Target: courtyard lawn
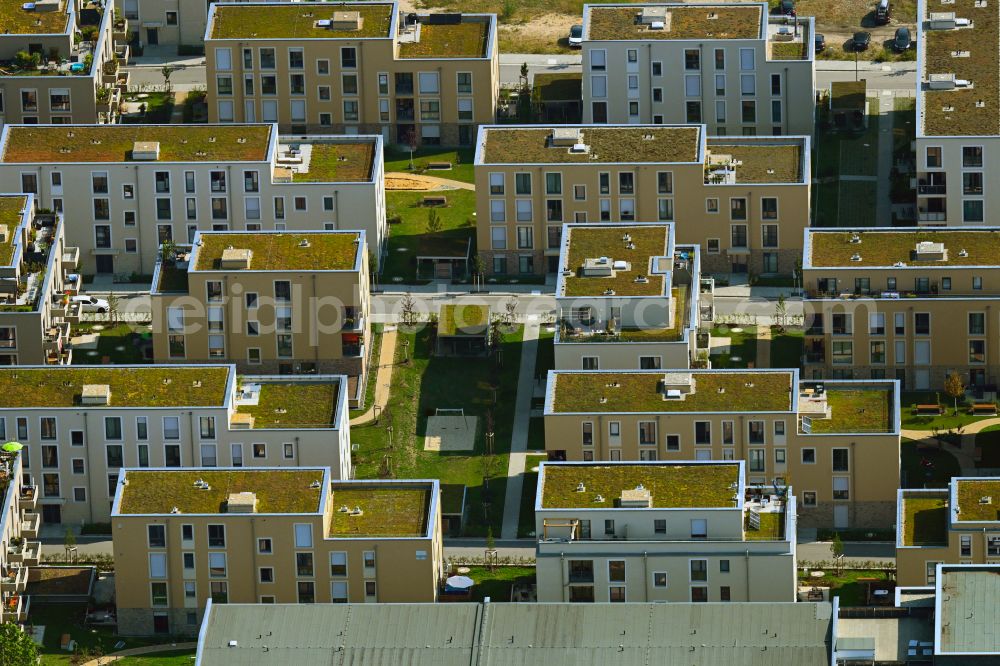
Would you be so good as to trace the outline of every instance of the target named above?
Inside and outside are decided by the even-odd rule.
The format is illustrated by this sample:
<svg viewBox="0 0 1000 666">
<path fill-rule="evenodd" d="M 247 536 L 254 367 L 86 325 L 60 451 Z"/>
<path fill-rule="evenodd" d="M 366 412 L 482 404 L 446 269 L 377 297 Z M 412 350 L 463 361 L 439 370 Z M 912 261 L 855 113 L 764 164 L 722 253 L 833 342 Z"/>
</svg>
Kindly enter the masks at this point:
<svg viewBox="0 0 1000 666">
<path fill-rule="evenodd" d="M 352 429 L 352 443 L 359 446 L 354 456 L 358 478 L 438 478 L 443 483 L 459 483 L 468 486 L 467 506 L 470 513 L 465 534 L 483 536 L 489 524 L 497 535 L 500 530 L 520 360 L 522 331 L 520 327 L 504 334 L 499 358 L 450 358 L 430 355 L 434 344 L 430 328 L 426 327 L 415 333 L 399 331 L 389 403 L 377 423 Z M 427 419 L 438 408 L 462 408 L 467 416 L 478 418 L 475 451 L 435 452 L 423 450 Z M 495 431 L 493 456 L 484 456 L 487 415 L 492 410 Z M 484 496 L 492 499 L 488 519 L 485 515 Z M 403 363 L 404 355 L 409 355 L 410 363 Z M 390 434 L 386 427 L 392 424 L 391 445 Z M 489 480 L 488 491 L 484 485 L 484 478 Z"/>
<path fill-rule="evenodd" d="M 824 571 L 825 575 L 821 578 L 812 578 L 807 571 L 804 576 L 800 569 L 799 578 L 800 584 L 831 588 L 831 596 L 840 596 L 840 606 L 865 606 L 866 586 L 867 581 L 876 581 L 883 582 L 892 580 L 886 571 L 877 570 L 844 570 L 837 576 L 835 571 Z"/>
<path fill-rule="evenodd" d="M 529 538 L 533 536 L 535 531 L 535 516 L 534 511 L 535 497 L 537 489 L 538 473 L 526 470 L 523 476 L 522 495 L 521 506 L 519 515 L 518 538 Z M 528 468 L 535 466 L 536 458 L 528 458 Z"/>
<path fill-rule="evenodd" d="M 919 441 L 902 438 L 900 445 L 900 467 L 901 471 L 900 488 L 929 488 L 946 487 L 953 476 L 961 475 L 961 469 L 957 460 L 948 450 L 947 445 L 937 448 L 930 445 L 920 446 Z"/>
<path fill-rule="evenodd" d="M 456 149 L 439 148 L 432 146 L 418 148 L 413 154 L 414 172 L 437 177 L 469 183 L 474 183 L 474 153 L 472 148 Z M 401 149 L 397 146 L 386 147 L 384 154 L 384 172 L 409 172 L 410 154 L 408 150 Z M 449 162 L 453 165 L 451 169 L 428 169 L 427 165 L 432 162 Z"/>
<path fill-rule="evenodd" d="M 42 666 L 82 663 L 77 656 L 59 648 L 62 634 L 69 634 L 78 644 L 78 653 L 94 656 L 115 651 L 115 646 L 120 640 L 126 644 L 120 649 L 125 649 L 173 642 L 173 638 L 165 635 L 162 639 L 152 638 L 129 638 L 116 636 L 111 628 L 84 626 L 83 622 L 87 608 L 87 604 L 31 604 L 29 621 L 33 626 L 43 625 L 45 629 L 42 645 L 39 649 Z"/>
<path fill-rule="evenodd" d="M 195 656 L 195 652 L 185 651 L 177 651 L 173 652 L 167 652 L 160 655 L 129 657 L 122 658 L 114 662 L 117 666 L 181 666 L 194 664 Z"/>
<path fill-rule="evenodd" d="M 108 358 L 111 364 L 138 364 L 150 362 L 143 355 L 143 346 L 151 346 L 152 342 L 151 334 L 147 326 L 127 324 L 120 324 L 111 328 L 107 323 L 96 322 L 74 324 L 71 331 L 74 336 L 94 331 L 94 325 L 105 327 L 99 333 L 96 350 L 88 349 L 73 349 L 73 364 L 86 365 L 95 365 L 104 363 L 104 357 Z"/>
<path fill-rule="evenodd" d="M 904 391 L 901 395 L 901 420 L 903 429 L 922 430 L 938 430 L 945 431 L 950 429 L 962 427 L 974 422 L 997 417 L 986 415 L 973 415 L 968 413 L 969 404 L 962 400 L 958 400 L 958 411 L 956 415 L 954 401 L 942 392 L 919 391 L 915 392 L 908 392 Z M 941 403 L 944 413 L 940 415 L 915 414 L 913 408 L 917 405 Z"/>
<path fill-rule="evenodd" d="M 499 566 L 490 571 L 481 566 L 473 566 L 467 575 L 476 583 L 472 589 L 472 601 L 481 601 L 486 597 L 490 597 L 491 602 L 509 602 L 511 598 L 511 591 L 514 583 L 535 583 L 536 571 L 534 566 Z"/>
<path fill-rule="evenodd" d="M 784 333 L 772 332 L 770 363 L 772 368 L 800 368 L 803 350 L 804 334 L 803 330 L 791 330 L 786 328 Z"/>
<path fill-rule="evenodd" d="M 976 446 L 981 448 L 982 456 L 980 461 L 976 466 L 986 468 L 1000 468 L 1000 425 L 990 426 L 979 432 L 976 436 Z"/>
<path fill-rule="evenodd" d="M 746 368 L 756 362 L 756 326 L 743 326 L 731 327 L 723 325 L 715 327 L 711 330 L 711 337 L 730 337 L 730 348 L 728 353 L 711 355 L 712 368 Z M 734 328 L 742 329 L 738 331 L 731 330 Z"/>
<path fill-rule="evenodd" d="M 390 224 L 386 259 L 383 265 L 381 281 L 386 286 L 399 281 L 412 282 L 417 280 L 416 256 L 463 256 L 471 239 L 470 261 L 475 255 L 475 193 L 467 190 L 449 190 L 438 193 L 448 198 L 447 206 L 430 208 L 422 206 L 425 192 L 391 191 L 386 193 L 388 219 L 400 218 L 398 223 Z M 441 228 L 435 233 L 427 233 L 429 210 L 436 210 Z M 429 269 L 424 266 L 425 279 L 430 279 Z"/>
</svg>

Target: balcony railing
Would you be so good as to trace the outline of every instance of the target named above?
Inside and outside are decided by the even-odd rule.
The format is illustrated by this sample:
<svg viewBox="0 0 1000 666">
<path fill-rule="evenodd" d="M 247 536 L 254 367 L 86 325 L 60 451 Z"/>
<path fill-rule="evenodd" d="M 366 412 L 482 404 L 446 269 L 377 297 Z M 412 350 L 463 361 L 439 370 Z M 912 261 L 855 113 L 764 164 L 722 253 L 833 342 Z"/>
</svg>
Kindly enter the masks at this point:
<svg viewBox="0 0 1000 666">
<path fill-rule="evenodd" d="M 932 212 L 918 211 L 918 222 L 944 222 L 947 218 L 945 212 Z"/>
<path fill-rule="evenodd" d="M 23 592 L 26 588 L 28 580 L 28 567 L 8 567 L 2 572 L 0 572 L 0 593 L 16 593 Z"/>
<path fill-rule="evenodd" d="M 30 605 L 30 597 L 23 594 L 9 594 L 2 596 L 2 605 L 0 605 L 0 619 L 4 622 L 27 622 Z"/>
<path fill-rule="evenodd" d="M 947 186 L 942 184 L 918 184 L 917 190 L 919 195 L 943 195 L 947 193 Z"/>
<path fill-rule="evenodd" d="M 41 523 L 40 514 L 29 512 L 23 514 L 20 528 L 21 536 L 27 539 L 32 539 L 38 537 L 39 528 Z"/>
<path fill-rule="evenodd" d="M 19 501 L 21 510 L 32 510 L 36 507 L 37 499 L 37 489 L 33 486 L 21 486 Z"/>
</svg>

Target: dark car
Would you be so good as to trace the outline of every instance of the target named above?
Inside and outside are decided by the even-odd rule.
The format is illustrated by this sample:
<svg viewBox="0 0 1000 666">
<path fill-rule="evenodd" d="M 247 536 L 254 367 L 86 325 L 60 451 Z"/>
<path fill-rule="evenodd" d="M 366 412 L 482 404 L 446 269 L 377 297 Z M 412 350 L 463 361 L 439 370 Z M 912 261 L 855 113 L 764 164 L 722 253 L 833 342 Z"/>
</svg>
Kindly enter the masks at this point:
<svg viewBox="0 0 1000 666">
<path fill-rule="evenodd" d="M 781 0 L 779 7 L 779 13 L 783 15 L 790 16 L 795 16 L 795 7 L 794 0 Z"/>
<path fill-rule="evenodd" d="M 819 53 L 825 50 L 826 46 L 825 35 L 817 33 L 814 37 L 814 48 L 816 53 Z"/>
<path fill-rule="evenodd" d="M 905 27 L 901 27 L 896 30 L 892 45 L 897 52 L 901 52 L 905 51 L 911 47 L 912 43 L 911 35 L 909 29 Z"/>
<path fill-rule="evenodd" d="M 871 34 L 865 30 L 854 33 L 852 40 L 854 51 L 864 51 L 868 49 L 871 41 Z"/>
</svg>

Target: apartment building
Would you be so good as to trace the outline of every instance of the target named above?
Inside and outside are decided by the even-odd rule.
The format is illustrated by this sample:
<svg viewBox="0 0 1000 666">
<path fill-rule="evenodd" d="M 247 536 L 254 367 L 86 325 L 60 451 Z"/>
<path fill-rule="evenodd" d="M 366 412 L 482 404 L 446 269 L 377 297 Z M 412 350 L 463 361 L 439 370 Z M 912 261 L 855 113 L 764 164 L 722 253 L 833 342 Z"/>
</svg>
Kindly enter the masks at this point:
<svg viewBox="0 0 1000 666">
<path fill-rule="evenodd" d="M 99 5 L 86 5 L 80 0 L 44 0 L 28 3 L 6 0 L 0 6 L 0 23 L 4 28 L 0 38 L 0 125 L 11 123 L 39 124 L 112 123 L 117 121 L 121 96 L 128 86 L 128 74 L 118 69 L 128 61 L 128 46 L 114 44 L 112 12 Z"/>
<path fill-rule="evenodd" d="M 217 4 L 210 8 L 205 36 L 209 117 L 212 122 L 277 122 L 282 131 L 381 134 L 386 142 L 408 145 L 472 145 L 478 125 L 495 122 L 499 87 L 499 66 L 495 14 L 403 14 L 397 1 L 334 4 L 262 3 Z"/>
<path fill-rule="evenodd" d="M 801 233 L 809 226 L 810 176 L 809 137 L 707 137 L 705 125 L 636 125 L 614 126 L 579 125 L 573 126 L 491 126 L 481 128 L 474 157 L 477 198 L 477 245 L 489 271 L 496 275 L 534 275 L 559 272 L 563 223 L 620 222 L 675 222 L 676 243 L 701 245 L 701 270 L 707 273 L 791 274 L 801 256 Z"/>
<path fill-rule="evenodd" d="M 236 364 L 239 371 L 269 374 L 315 373 L 348 375 L 350 404 L 355 405 L 363 398 L 367 376 L 370 336 L 368 251 L 364 232 L 344 231 L 314 232 L 264 231 L 260 232 L 197 232 L 193 246 L 181 246 L 157 263 L 151 294 L 154 359 L 170 362 L 219 362 L 221 358 Z"/>
<path fill-rule="evenodd" d="M 641 224 L 613 223 L 564 224 L 561 236 L 560 270 L 556 285 L 556 299 L 559 321 L 554 340 L 555 368 L 585 370 L 687 368 L 695 361 L 702 286 L 698 246 L 674 246 L 674 223 Z M 711 281 L 706 281 L 707 302 L 711 303 Z"/>
<path fill-rule="evenodd" d="M 743 461 L 723 462 L 541 463 L 535 500 L 537 592 L 539 602 L 784 602 L 796 600 L 795 499 L 747 487 Z"/>
<path fill-rule="evenodd" d="M 795 487 L 799 520 L 804 526 L 885 527 L 893 524 L 899 466 L 899 397 L 897 381 L 847 381 L 801 382 L 797 370 L 635 370 L 631 371 L 549 371 L 544 408 L 545 442 L 549 460 L 585 461 L 744 460 L 748 486 Z"/>
<path fill-rule="evenodd" d="M 37 539 L 40 526 L 40 515 L 33 512 L 36 498 L 34 486 L 22 485 L 21 455 L 17 452 L 1 451 L 0 456 L 0 623 L 26 623 L 30 607 L 30 596 L 25 594 L 29 575 L 29 567 L 38 565 L 40 560 L 40 543 Z"/>
<path fill-rule="evenodd" d="M 436 601 L 443 571 L 438 480 L 331 481 L 329 469 L 294 467 L 253 469 L 121 470 L 112 515 L 119 634 L 196 634 L 207 602 L 216 603 L 411 603 Z"/>
<path fill-rule="evenodd" d="M 814 23 L 812 18 L 770 17 L 768 3 L 712 3 L 708 4 L 657 3 L 584 5 L 582 53 L 583 120 L 587 123 L 636 124 L 703 123 L 711 134 L 722 136 L 755 135 L 812 135 L 814 122 Z"/>
<path fill-rule="evenodd" d="M 49 523 L 108 522 L 120 469 L 128 467 L 163 467 L 168 468 L 294 466 L 308 465 L 330 467 L 335 478 L 352 478 L 346 380 L 344 376 L 238 376 L 233 365 L 145 366 L 22 366 L 0 370 L 0 439 L 21 442 L 26 485 L 40 487 L 39 505 L 44 520 Z"/>
<path fill-rule="evenodd" d="M 0 195 L 0 365 L 69 364 L 72 358 L 72 349 L 69 344 L 72 323 L 79 321 L 80 305 L 69 303 L 69 297 L 77 292 L 80 284 L 80 275 L 71 272 L 77 267 L 79 248 L 65 246 L 62 216 L 35 212 L 31 195 Z"/>
<path fill-rule="evenodd" d="M 1000 228 L 959 228 L 937 229 L 922 228 L 806 230 L 803 260 L 804 311 L 806 320 L 804 368 L 810 378 L 897 378 L 905 389 L 924 390 L 942 387 L 947 374 L 958 371 L 966 385 L 978 391 L 997 381 L 1000 364 L 1000 339 L 990 313 L 1000 294 Z"/>
<path fill-rule="evenodd" d="M 65 214 L 67 242 L 81 248 L 80 269 L 84 274 L 152 274 L 162 242 L 192 243 L 197 231 L 328 230 L 361 229 L 377 254 L 387 236 L 381 137 L 280 137 L 274 124 L 250 125 L 211 125 L 5 126 L 0 137 L 0 190 L 33 193 L 36 206 Z"/>
<path fill-rule="evenodd" d="M 920 225 L 941 226 L 1000 225 L 1000 198 L 997 191 L 985 187 L 986 173 L 1000 164 L 1000 93 L 994 82 L 1000 73 L 998 43 L 1000 28 L 996 6 L 977 0 L 957 0 L 941 6 L 925 1 L 919 3 L 916 38 L 921 47 L 918 51 L 916 154 L 917 221 Z"/>
<path fill-rule="evenodd" d="M 1000 479 L 984 477 L 954 477 L 945 489 L 902 489 L 898 490 L 896 552 L 898 584 L 904 586 L 934 585 L 937 566 L 941 564 L 1000 564 Z"/>
</svg>

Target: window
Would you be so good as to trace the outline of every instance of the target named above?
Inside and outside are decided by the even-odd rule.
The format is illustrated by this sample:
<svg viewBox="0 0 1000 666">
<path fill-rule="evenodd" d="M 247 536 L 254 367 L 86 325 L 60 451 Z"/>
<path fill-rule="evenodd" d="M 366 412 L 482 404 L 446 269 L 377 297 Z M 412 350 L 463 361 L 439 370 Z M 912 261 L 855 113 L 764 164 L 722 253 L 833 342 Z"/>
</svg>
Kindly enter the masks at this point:
<svg viewBox="0 0 1000 666">
<path fill-rule="evenodd" d="M 885 341 L 872 341 L 870 344 L 870 362 L 873 364 L 884 364 L 886 361 L 886 345 Z"/>
<path fill-rule="evenodd" d="M 984 219 L 984 200 L 963 200 L 963 222 L 982 222 Z"/>
<path fill-rule="evenodd" d="M 845 472 L 849 471 L 849 449 L 843 448 L 832 449 L 832 470 L 835 472 Z"/>
<path fill-rule="evenodd" d="M 983 150 L 981 146 L 967 146 L 962 148 L 963 167 L 968 168 L 975 168 L 983 166 Z"/>
<path fill-rule="evenodd" d="M 700 70 L 700 51 L 697 49 L 685 49 L 684 54 L 685 70 Z"/>
<path fill-rule="evenodd" d="M 269 538 L 257 538 L 257 550 L 259 554 L 272 554 L 272 540 Z"/>
<path fill-rule="evenodd" d="M 706 582 L 708 569 L 707 560 L 701 559 L 690 560 L 690 582 Z"/>
<path fill-rule="evenodd" d="M 166 547 L 166 525 L 153 524 L 155 525 L 147 525 L 147 540 L 149 548 L 162 548 Z"/>
<path fill-rule="evenodd" d="M 689 101 L 685 103 L 686 115 L 686 123 L 701 123 L 701 106 L 700 102 L 694 101 Z"/>
<path fill-rule="evenodd" d="M 274 583 L 273 567 L 260 567 L 259 570 L 259 582 L 264 583 Z"/>
<path fill-rule="evenodd" d="M 294 524 L 294 542 L 296 548 L 312 548 L 313 544 L 312 531 L 312 525 L 307 523 L 305 524 Z"/>
<path fill-rule="evenodd" d="M 756 123 L 756 102 L 745 100 L 741 102 L 741 119 L 743 123 Z"/>
<path fill-rule="evenodd" d="M 419 93 L 423 95 L 429 94 L 434 95 L 439 94 L 439 76 L 437 72 L 419 72 L 418 77 Z"/>
<path fill-rule="evenodd" d="M 310 551 L 309 553 L 296 553 L 296 574 L 300 577 L 312 577 L 314 572 L 313 561 L 313 555 Z"/>
<path fill-rule="evenodd" d="M 849 485 L 849 477 L 833 477 L 833 500 L 850 500 Z"/>
<path fill-rule="evenodd" d="M 930 335 L 930 320 L 931 318 L 930 313 L 914 313 L 914 326 L 916 335 Z"/>
<path fill-rule="evenodd" d="M 330 560 L 331 576 L 347 576 L 347 552 L 341 551 L 334 551 L 330 553 Z"/>
<path fill-rule="evenodd" d="M 639 445 L 655 445 L 657 441 L 656 430 L 656 421 L 640 421 L 638 424 Z"/>
<path fill-rule="evenodd" d="M 707 445 L 711 444 L 711 421 L 695 421 L 695 444 Z"/>
<path fill-rule="evenodd" d="M 741 95 L 746 96 L 754 96 L 756 92 L 755 86 L 757 80 L 753 74 L 740 74 L 741 91 Z"/>
<path fill-rule="evenodd" d="M 696 539 L 702 539 L 707 538 L 707 519 L 690 519 L 691 538 Z"/>
<path fill-rule="evenodd" d="M 765 426 L 764 421 L 758 420 L 751 420 L 748 424 L 748 439 L 750 444 L 765 444 Z"/>
<path fill-rule="evenodd" d="M 113 441 L 117 441 L 122 439 L 122 424 L 121 417 L 105 417 L 105 439 Z"/>
<path fill-rule="evenodd" d="M 666 519 L 654 519 L 654 534 L 666 534 Z"/>
<path fill-rule="evenodd" d="M 743 71 L 749 71 L 755 69 L 755 51 L 751 48 L 740 48 L 740 69 Z"/>
<path fill-rule="evenodd" d="M 604 71 L 606 68 L 606 50 L 600 49 L 594 49 L 590 51 L 590 68 L 595 71 Z"/>
<path fill-rule="evenodd" d="M 803 464 L 816 464 L 816 450 L 813 448 L 803 448 L 801 451 L 801 459 Z"/>
<path fill-rule="evenodd" d="M 207 526 L 208 538 L 208 544 L 210 548 L 224 548 L 226 544 L 225 526 L 220 524 L 211 524 Z"/>
<path fill-rule="evenodd" d="M 693 75 L 685 75 L 684 79 L 685 83 L 685 96 L 690 97 L 699 97 L 701 94 L 701 76 L 697 74 Z"/>
</svg>

